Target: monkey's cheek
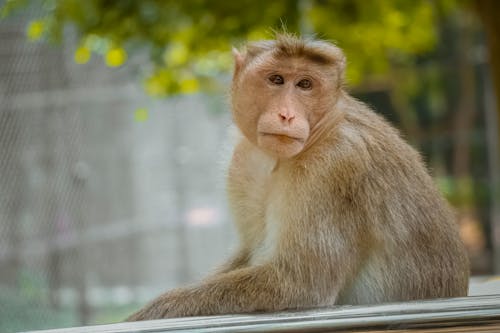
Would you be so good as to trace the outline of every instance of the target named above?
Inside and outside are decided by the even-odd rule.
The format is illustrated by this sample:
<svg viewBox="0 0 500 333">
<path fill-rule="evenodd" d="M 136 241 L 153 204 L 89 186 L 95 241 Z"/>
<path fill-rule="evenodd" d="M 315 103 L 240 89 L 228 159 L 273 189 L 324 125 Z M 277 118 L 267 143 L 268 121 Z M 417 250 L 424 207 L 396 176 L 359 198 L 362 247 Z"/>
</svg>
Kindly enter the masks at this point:
<svg viewBox="0 0 500 333">
<path fill-rule="evenodd" d="M 303 150 L 304 146 L 304 141 L 299 139 L 293 138 L 283 135 L 268 135 L 259 135 L 257 143 L 260 148 L 272 155 L 281 158 L 290 158 L 298 154 Z"/>
</svg>

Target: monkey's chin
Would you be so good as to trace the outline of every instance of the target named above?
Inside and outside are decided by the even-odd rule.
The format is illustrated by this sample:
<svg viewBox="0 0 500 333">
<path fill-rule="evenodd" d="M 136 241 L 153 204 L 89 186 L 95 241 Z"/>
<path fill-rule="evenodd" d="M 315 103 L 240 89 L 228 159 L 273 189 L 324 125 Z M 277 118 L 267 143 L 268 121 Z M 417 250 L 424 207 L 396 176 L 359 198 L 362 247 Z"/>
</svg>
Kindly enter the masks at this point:
<svg viewBox="0 0 500 333">
<path fill-rule="evenodd" d="M 296 138 L 285 135 L 277 134 L 263 133 L 259 133 L 257 142 L 259 147 L 271 155 L 275 156 L 279 158 L 290 158 L 300 153 L 303 149 L 305 140 L 300 138 Z"/>
</svg>

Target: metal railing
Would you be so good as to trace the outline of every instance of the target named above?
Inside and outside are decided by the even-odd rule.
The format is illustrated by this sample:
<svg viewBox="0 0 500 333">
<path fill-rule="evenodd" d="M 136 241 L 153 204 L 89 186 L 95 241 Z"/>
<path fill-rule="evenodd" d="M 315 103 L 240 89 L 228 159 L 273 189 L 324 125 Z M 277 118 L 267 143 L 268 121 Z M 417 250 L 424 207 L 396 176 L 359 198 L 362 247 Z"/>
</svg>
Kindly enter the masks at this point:
<svg viewBox="0 0 500 333">
<path fill-rule="evenodd" d="M 40 331 L 36 333 L 127 333 L 132 332 L 141 333 L 164 332 L 285 332 L 404 332 L 500 332 L 500 295 L 442 299 L 363 306 L 342 306 L 331 308 L 314 309 L 303 311 L 258 314 L 230 315 L 171 319 L 102 325 Z"/>
</svg>

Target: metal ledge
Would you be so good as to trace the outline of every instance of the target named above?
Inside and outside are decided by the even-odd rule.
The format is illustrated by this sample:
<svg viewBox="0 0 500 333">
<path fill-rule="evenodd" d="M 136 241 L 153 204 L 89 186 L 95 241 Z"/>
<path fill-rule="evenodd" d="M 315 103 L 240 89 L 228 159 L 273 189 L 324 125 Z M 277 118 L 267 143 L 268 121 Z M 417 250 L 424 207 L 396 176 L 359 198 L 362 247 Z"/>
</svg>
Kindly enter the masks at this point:
<svg viewBox="0 0 500 333">
<path fill-rule="evenodd" d="M 200 333 L 217 332 L 356 332 L 400 332 L 410 330 L 414 332 L 500 332 L 500 295 L 490 295 L 459 298 L 442 299 L 364 306 L 344 306 L 289 312 L 199 317 L 195 317 L 102 325 L 40 331 L 36 333 L 127 333 L 132 332 L 141 333 L 164 332 L 196 332 Z"/>
</svg>

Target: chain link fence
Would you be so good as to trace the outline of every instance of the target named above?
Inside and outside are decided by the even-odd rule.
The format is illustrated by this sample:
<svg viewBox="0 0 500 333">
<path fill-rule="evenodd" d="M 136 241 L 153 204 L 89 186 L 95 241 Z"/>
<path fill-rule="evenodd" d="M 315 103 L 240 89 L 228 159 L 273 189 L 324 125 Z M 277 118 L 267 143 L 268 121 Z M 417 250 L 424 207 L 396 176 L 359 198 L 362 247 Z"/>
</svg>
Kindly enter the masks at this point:
<svg viewBox="0 0 500 333">
<path fill-rule="evenodd" d="M 16 17 L 0 22 L 0 332 L 57 327 L 119 321 L 151 297 L 169 288 L 198 279 L 224 258 L 233 243 L 232 230 L 229 226 L 224 195 L 224 165 L 230 152 L 228 138 L 230 118 L 224 97 L 196 96 L 166 100 L 153 100 L 144 94 L 137 74 L 141 61 L 132 60 L 122 69 L 107 69 L 98 58 L 85 65 L 75 65 L 72 59 L 73 40 L 68 36 L 61 45 L 28 42 L 25 33 L 27 17 Z"/>
</svg>

